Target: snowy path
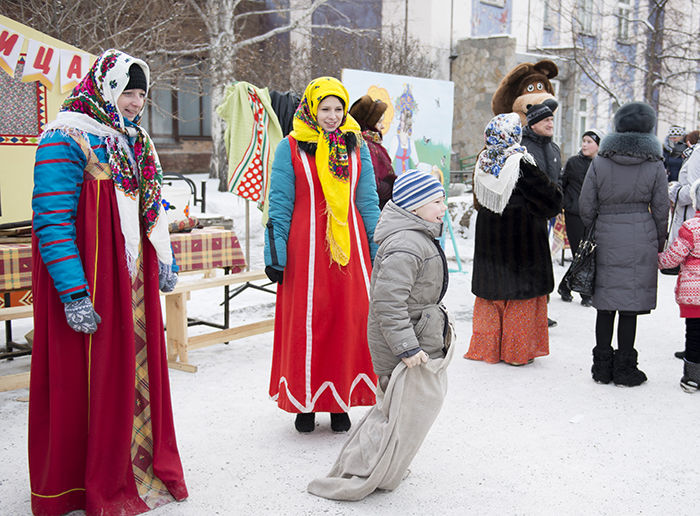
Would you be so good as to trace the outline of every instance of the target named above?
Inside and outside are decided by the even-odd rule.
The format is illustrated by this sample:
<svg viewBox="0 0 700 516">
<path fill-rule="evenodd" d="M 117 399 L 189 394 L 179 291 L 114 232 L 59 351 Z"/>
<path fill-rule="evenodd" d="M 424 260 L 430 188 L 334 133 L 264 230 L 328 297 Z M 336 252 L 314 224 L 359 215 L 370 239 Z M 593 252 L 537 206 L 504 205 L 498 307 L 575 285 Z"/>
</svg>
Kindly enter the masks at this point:
<svg viewBox="0 0 700 516">
<path fill-rule="evenodd" d="M 306 483 L 329 470 L 345 438 L 330 431 L 327 415 L 319 415 L 316 432 L 301 436 L 293 429 L 293 416 L 280 411 L 267 397 L 272 333 L 192 352 L 189 359 L 200 367 L 198 374 L 170 371 L 178 440 L 190 496 L 185 503 L 167 505 L 151 513 L 155 516 L 252 515 L 435 515 L 682 515 L 696 513 L 700 500 L 697 435 L 700 395 L 685 395 L 678 386 L 683 363 L 672 355 L 683 347 L 684 326 L 673 298 L 674 277 L 659 276 L 659 309 L 639 318 L 637 338 L 641 366 L 650 380 L 640 387 L 628 389 L 596 384 L 590 379 L 591 349 L 594 343 L 595 310 L 562 301 L 554 294 L 549 306 L 550 316 L 560 323 L 550 331 L 550 354 L 527 366 L 490 365 L 461 359 L 468 348 L 474 297 L 470 292 L 470 274 L 453 274 L 445 303 L 457 318 L 457 353 L 449 370 L 450 390 L 442 411 L 412 465 L 411 474 L 395 492 L 378 492 L 359 502 L 332 502 L 305 493 Z M 26 450 L 27 404 L 16 400 L 27 390 L 0 393 L 0 418 L 5 436 L 0 445 L 0 516 L 30 515 Z M 269 315 L 274 310 L 271 295 L 252 293 L 239 302 L 235 316 L 255 320 Z M 196 292 L 190 303 L 192 315 L 206 316 L 219 311 L 220 292 Z M 210 194 L 217 212 L 239 216 L 242 208 L 224 194 Z M 28 360 L 16 359 L 14 364 L 0 364 L 0 374 L 25 367 Z M 260 267 L 260 231 L 255 227 L 254 267 Z M 460 256 L 471 257 L 470 240 L 459 241 Z M 366 408 L 352 408 L 351 419 L 358 422 Z M 556 261 L 555 274 L 559 280 L 565 270 Z M 15 335 L 24 334 L 19 324 Z"/>
</svg>

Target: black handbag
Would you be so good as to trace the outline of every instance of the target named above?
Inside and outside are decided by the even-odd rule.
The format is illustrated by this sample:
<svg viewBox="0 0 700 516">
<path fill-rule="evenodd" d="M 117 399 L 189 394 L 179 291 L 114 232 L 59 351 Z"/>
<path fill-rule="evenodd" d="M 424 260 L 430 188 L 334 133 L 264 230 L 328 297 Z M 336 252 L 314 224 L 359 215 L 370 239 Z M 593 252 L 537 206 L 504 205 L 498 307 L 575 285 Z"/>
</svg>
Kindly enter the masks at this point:
<svg viewBox="0 0 700 516">
<path fill-rule="evenodd" d="M 583 296 L 593 296 L 595 286 L 596 260 L 595 221 L 589 229 L 580 243 L 571 265 L 565 275 L 564 280 L 570 290 L 577 292 Z"/>
</svg>

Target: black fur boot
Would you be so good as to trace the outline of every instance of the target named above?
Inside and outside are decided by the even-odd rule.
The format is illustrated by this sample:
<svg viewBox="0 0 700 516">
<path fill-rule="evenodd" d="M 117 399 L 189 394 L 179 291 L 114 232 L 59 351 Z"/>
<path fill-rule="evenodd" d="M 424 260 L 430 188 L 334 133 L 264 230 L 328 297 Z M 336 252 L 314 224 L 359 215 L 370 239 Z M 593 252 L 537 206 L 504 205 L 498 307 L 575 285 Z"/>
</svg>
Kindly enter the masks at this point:
<svg viewBox="0 0 700 516">
<path fill-rule="evenodd" d="M 698 391 L 700 384 L 700 363 L 691 362 L 684 360 L 683 378 L 680 381 L 680 386 L 685 392 L 692 393 Z"/>
<path fill-rule="evenodd" d="M 597 383 L 606 384 L 610 383 L 613 378 L 613 348 L 603 348 L 593 347 L 593 365 L 591 371 L 592 377 Z"/>
<path fill-rule="evenodd" d="M 341 413 L 330 413 L 331 425 L 331 429 L 336 433 L 343 433 L 348 431 L 351 427 L 351 422 L 348 413 L 345 412 Z"/>
<path fill-rule="evenodd" d="M 640 385 L 648 379 L 642 371 L 637 368 L 637 364 L 638 352 L 633 349 L 629 351 L 622 351 L 618 350 L 614 353 L 613 366 L 613 381 L 615 385 L 631 387 Z"/>
<path fill-rule="evenodd" d="M 314 431 L 315 427 L 315 415 L 312 411 L 312 413 L 300 413 L 296 415 L 295 423 L 295 427 L 298 432 L 303 433 L 310 433 Z"/>
</svg>

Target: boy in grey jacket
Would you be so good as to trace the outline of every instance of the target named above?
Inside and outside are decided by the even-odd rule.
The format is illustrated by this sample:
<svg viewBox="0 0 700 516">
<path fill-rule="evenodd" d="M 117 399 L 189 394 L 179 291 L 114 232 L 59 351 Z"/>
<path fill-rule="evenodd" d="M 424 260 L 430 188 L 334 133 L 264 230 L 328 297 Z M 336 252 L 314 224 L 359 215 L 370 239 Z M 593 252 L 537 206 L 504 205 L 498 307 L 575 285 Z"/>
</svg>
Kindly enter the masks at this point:
<svg viewBox="0 0 700 516">
<path fill-rule="evenodd" d="M 388 202 L 381 214 L 374 236 L 379 248 L 374 262 L 370 290 L 368 337 L 375 372 L 380 378 L 376 404 L 353 430 L 328 476 L 311 482 L 307 491 L 318 496 L 339 500 L 360 500 L 376 489 L 394 490 L 407 474 L 408 468 L 441 409 L 447 386 L 446 368 L 453 354 L 452 329 L 447 311 L 440 303 L 446 292 L 448 283 L 447 261 L 437 239 L 442 232 L 442 218 L 446 210 L 444 189 L 439 181 L 428 173 L 408 171 L 394 183 L 393 200 Z"/>
<path fill-rule="evenodd" d="M 448 283 L 447 262 L 437 238 L 441 235 L 443 226 L 442 218 L 446 210 L 444 188 L 436 178 L 426 173 L 409 171 L 396 181 L 393 201 L 387 204 L 375 231 L 374 239 L 380 246 L 374 261 L 370 292 L 370 305 L 368 323 L 368 339 L 375 373 L 380 377 L 380 385 L 385 391 L 392 372 L 401 360 L 410 368 L 434 358 L 445 356 L 445 337 L 447 333 L 447 317 L 440 303 L 447 290 Z"/>
</svg>

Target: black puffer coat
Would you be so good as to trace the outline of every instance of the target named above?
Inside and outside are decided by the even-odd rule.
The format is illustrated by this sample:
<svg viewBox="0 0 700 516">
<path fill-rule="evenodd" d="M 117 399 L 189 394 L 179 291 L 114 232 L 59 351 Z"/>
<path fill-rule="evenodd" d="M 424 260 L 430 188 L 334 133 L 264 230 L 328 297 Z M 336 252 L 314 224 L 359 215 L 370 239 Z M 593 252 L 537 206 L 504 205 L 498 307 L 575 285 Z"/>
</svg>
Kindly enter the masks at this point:
<svg viewBox="0 0 700 516">
<path fill-rule="evenodd" d="M 476 224 L 472 285 L 472 291 L 476 296 L 489 300 L 524 300 L 542 296 L 551 292 L 555 286 L 547 230 L 547 220 L 557 215 L 561 211 L 562 194 L 556 182 L 551 181 L 543 171 L 521 160 L 520 165 L 521 174 L 502 216 L 483 206 L 479 208 Z"/>
<path fill-rule="evenodd" d="M 567 161 L 560 179 L 560 185 L 563 192 L 563 205 L 565 212 L 570 214 L 579 215 L 579 197 L 585 177 L 592 160 L 583 155 L 580 150 L 577 155 L 570 158 Z"/>
<path fill-rule="evenodd" d="M 523 129 L 521 144 L 525 146 L 528 152 L 534 156 L 538 165 L 547 175 L 551 181 L 557 183 L 559 179 L 561 168 L 561 154 L 560 149 L 557 144 L 553 142 L 552 138 L 539 135 L 532 130 L 529 126 L 525 126 Z"/>
</svg>

